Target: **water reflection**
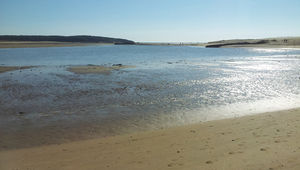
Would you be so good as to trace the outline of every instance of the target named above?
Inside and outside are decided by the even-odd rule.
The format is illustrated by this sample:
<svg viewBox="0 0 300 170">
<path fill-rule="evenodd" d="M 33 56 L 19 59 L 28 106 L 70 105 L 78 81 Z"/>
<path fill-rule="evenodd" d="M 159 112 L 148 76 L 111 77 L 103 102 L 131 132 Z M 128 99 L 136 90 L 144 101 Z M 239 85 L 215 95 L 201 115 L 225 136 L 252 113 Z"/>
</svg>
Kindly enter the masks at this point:
<svg viewBox="0 0 300 170">
<path fill-rule="evenodd" d="M 4 73 L 0 75 L 0 126 L 15 129 L 27 127 L 70 126 L 79 122 L 85 122 L 94 129 L 98 129 L 97 134 L 105 135 L 115 133 L 152 128 L 158 128 L 202 121 L 232 117 L 300 106 L 300 51 L 291 49 L 219 49 L 213 49 L 182 47 L 104 46 L 106 47 L 83 47 L 24 49 L 12 49 L 0 50 L 1 65 L 36 65 L 40 66 L 31 70 L 27 70 Z M 133 68 L 115 71 L 108 75 L 94 74 L 74 74 L 67 71 L 68 65 L 83 65 L 91 63 L 108 65 L 119 63 L 138 66 Z"/>
</svg>

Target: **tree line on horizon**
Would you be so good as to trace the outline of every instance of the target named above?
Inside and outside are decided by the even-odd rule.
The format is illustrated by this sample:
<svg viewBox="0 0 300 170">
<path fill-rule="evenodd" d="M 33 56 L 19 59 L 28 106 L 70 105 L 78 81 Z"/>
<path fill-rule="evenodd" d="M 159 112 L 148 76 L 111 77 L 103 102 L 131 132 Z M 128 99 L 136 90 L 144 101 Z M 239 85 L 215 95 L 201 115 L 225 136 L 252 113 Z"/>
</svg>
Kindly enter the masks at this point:
<svg viewBox="0 0 300 170">
<path fill-rule="evenodd" d="M 69 42 L 88 43 L 104 43 L 123 44 L 135 44 L 135 42 L 130 40 L 118 38 L 103 37 L 97 36 L 88 36 L 84 35 L 72 36 L 53 36 L 35 35 L 0 35 L 0 41 L 48 41 L 65 42 Z"/>
</svg>

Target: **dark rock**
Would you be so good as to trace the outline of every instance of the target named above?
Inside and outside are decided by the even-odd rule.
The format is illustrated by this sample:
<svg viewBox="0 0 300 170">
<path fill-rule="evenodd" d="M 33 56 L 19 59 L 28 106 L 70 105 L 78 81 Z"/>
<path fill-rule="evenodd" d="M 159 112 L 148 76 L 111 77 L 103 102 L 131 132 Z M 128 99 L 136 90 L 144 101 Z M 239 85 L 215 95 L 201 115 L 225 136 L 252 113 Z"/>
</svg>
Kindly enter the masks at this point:
<svg viewBox="0 0 300 170">
<path fill-rule="evenodd" d="M 120 64 L 114 64 L 111 66 L 117 66 L 120 67 L 124 65 Z"/>
<path fill-rule="evenodd" d="M 204 47 L 209 48 L 217 48 L 225 46 L 236 45 L 252 45 L 261 44 L 265 44 L 269 42 L 269 40 L 258 40 L 260 41 L 253 42 L 241 41 L 241 42 L 225 43 L 220 43 L 207 45 Z"/>
</svg>

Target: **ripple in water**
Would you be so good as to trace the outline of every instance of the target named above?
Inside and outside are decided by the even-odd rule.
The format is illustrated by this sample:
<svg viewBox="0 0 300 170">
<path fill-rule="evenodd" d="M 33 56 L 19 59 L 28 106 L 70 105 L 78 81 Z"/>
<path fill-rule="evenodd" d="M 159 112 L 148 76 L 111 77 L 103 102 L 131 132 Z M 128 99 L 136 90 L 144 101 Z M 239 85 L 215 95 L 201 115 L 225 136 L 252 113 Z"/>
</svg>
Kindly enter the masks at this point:
<svg viewBox="0 0 300 170">
<path fill-rule="evenodd" d="M 300 106 L 300 49 L 244 49 L 240 48 L 220 49 L 213 49 L 182 47 L 144 46 L 97 46 L 93 47 L 40 48 L 24 49 L 0 49 L 0 60 L 2 65 L 38 65 L 39 67 L 29 70 L 10 72 L 0 74 L 0 128 L 7 127 L 16 130 L 26 127 L 36 128 L 51 127 L 72 127 L 81 123 L 103 136 L 139 130 L 154 129 L 216 119 L 220 119 L 264 112 L 291 108 Z M 82 75 L 70 73 L 65 69 L 70 65 L 84 65 L 91 64 L 109 65 L 119 63 L 138 66 L 134 68 L 115 71 L 109 75 L 102 75 L 94 74 Z"/>
</svg>

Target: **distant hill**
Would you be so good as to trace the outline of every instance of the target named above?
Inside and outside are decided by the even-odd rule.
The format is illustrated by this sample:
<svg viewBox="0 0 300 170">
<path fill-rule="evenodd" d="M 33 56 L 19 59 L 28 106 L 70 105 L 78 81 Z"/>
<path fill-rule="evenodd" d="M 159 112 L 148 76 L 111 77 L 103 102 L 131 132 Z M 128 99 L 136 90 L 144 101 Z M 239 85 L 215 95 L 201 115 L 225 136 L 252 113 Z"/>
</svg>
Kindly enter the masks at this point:
<svg viewBox="0 0 300 170">
<path fill-rule="evenodd" d="M 278 38 L 274 38 L 256 39 L 242 39 L 226 40 L 216 41 L 207 43 L 205 46 L 209 48 L 229 47 L 295 47 L 299 48 L 300 46 L 300 37 L 282 37 Z"/>
<path fill-rule="evenodd" d="M 94 36 L 79 35 L 77 36 L 53 36 L 35 35 L 0 35 L 0 41 L 45 41 L 64 42 L 84 43 L 103 43 L 122 44 L 135 44 L 135 42 L 130 40 L 115 38 L 106 37 Z"/>
</svg>

